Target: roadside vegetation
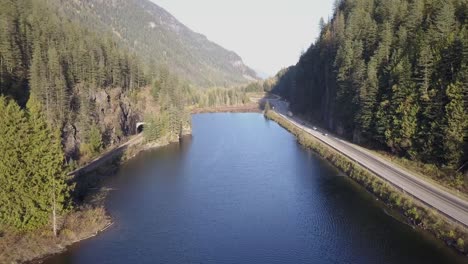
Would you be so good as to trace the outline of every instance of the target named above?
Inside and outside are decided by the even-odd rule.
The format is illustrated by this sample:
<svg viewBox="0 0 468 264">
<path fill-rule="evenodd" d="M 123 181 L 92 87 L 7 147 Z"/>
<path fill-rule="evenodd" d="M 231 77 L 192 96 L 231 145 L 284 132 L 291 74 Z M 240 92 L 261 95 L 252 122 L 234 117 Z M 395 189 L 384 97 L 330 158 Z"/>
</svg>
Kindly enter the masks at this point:
<svg viewBox="0 0 468 264">
<path fill-rule="evenodd" d="M 399 212 L 408 219 L 409 223 L 417 227 L 428 231 L 438 238 L 442 240 L 452 247 L 464 254 L 468 253 L 468 232 L 466 228 L 448 219 L 434 210 L 427 207 L 410 196 L 402 192 L 397 188 L 383 180 L 371 172 L 352 161 L 348 158 L 329 147 L 309 134 L 298 128 L 282 117 L 273 111 L 266 111 L 266 117 L 276 122 L 294 135 L 295 135 L 299 143 L 305 147 L 313 150 L 326 159 L 381 200 L 388 206 Z"/>
<path fill-rule="evenodd" d="M 395 156 L 383 151 L 372 151 L 375 153 L 388 160 L 397 164 L 406 169 L 407 169 L 424 178 L 427 178 L 445 187 L 450 191 L 455 194 L 468 198 L 468 182 L 465 181 L 465 177 L 461 171 L 455 171 L 451 169 L 444 168 L 440 168 L 433 164 L 429 164 L 419 161 L 412 160 L 404 157 Z"/>
</svg>

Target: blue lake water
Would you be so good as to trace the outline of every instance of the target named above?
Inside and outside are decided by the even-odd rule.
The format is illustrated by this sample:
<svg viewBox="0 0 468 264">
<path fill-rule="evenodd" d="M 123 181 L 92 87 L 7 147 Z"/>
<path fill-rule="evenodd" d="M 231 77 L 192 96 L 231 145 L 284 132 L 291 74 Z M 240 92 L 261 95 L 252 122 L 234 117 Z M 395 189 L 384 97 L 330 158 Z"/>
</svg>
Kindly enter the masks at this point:
<svg viewBox="0 0 468 264">
<path fill-rule="evenodd" d="M 438 241 L 398 221 L 386 214 L 384 208 L 367 192 L 312 152 L 304 149 L 297 143 L 294 137 L 274 122 L 266 120 L 259 114 L 201 114 L 193 116 L 193 135 L 191 139 L 185 139 L 181 144 L 143 153 L 124 165 L 107 185 L 116 189 L 108 198 L 107 207 L 115 222 L 113 226 L 101 235 L 73 246 L 67 252 L 47 259 L 45 264 L 136 263 L 205 263 L 209 264 L 246 263 L 400 263 L 463 263 L 466 259 L 458 255 Z"/>
</svg>

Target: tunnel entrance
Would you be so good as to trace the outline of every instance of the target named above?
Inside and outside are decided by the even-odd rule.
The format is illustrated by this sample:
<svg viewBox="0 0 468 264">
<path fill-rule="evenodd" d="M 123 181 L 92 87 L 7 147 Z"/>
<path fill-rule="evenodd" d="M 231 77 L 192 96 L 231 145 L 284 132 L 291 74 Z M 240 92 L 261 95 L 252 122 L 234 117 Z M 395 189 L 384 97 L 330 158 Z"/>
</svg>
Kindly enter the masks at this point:
<svg viewBox="0 0 468 264">
<path fill-rule="evenodd" d="M 139 134 L 143 132 L 145 125 L 145 123 L 141 122 L 139 123 L 137 123 L 136 126 L 136 133 Z"/>
<path fill-rule="evenodd" d="M 141 125 L 137 127 L 137 134 L 139 134 L 143 132 L 144 126 L 145 125 Z"/>
</svg>

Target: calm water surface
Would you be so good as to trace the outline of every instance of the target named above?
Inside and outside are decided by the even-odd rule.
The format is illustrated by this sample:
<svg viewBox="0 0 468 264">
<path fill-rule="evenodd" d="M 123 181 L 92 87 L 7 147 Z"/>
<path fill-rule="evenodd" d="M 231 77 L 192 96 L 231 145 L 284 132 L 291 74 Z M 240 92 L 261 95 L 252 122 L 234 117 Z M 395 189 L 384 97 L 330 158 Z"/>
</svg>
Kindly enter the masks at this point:
<svg viewBox="0 0 468 264">
<path fill-rule="evenodd" d="M 367 193 L 320 158 L 298 145 L 294 137 L 275 123 L 264 119 L 261 114 L 202 114 L 193 116 L 193 138 L 180 145 L 144 153 L 123 166 L 109 186 L 115 188 L 108 200 L 108 208 L 115 221 L 114 226 L 99 236 L 74 246 L 64 253 L 46 260 L 46 264 L 135 263 L 324 263 L 462 263 L 466 260 L 445 247 L 440 243 L 387 215 L 379 203 Z"/>
</svg>

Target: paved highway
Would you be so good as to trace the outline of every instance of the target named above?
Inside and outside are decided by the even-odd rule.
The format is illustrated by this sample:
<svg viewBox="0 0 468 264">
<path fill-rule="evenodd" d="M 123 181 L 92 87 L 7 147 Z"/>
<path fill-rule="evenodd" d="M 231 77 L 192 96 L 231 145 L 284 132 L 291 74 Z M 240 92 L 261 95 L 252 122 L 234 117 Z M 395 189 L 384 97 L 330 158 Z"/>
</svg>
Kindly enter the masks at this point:
<svg viewBox="0 0 468 264">
<path fill-rule="evenodd" d="M 335 149 L 397 187 L 428 205 L 436 209 L 447 216 L 468 227 L 468 201 L 454 195 L 446 191 L 439 186 L 430 183 L 414 175 L 402 168 L 392 163 L 377 156 L 362 148 L 338 138 L 326 134 L 315 128 L 307 124 L 298 118 L 288 115 L 288 103 L 278 99 L 269 101 L 276 112 L 288 120 L 293 124 Z"/>
</svg>

